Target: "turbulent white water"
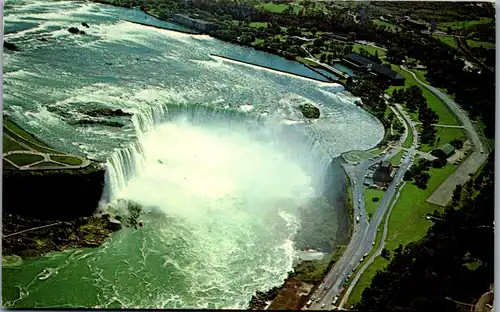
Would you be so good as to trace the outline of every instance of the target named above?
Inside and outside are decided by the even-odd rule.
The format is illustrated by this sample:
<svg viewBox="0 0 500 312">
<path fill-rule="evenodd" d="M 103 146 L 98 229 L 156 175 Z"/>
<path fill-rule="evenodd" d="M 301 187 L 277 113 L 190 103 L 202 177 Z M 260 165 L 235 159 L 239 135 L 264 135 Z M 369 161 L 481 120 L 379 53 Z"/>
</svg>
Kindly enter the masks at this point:
<svg viewBox="0 0 500 312">
<path fill-rule="evenodd" d="M 325 181 L 340 175 L 329 167 L 332 158 L 345 151 L 372 147 L 382 138 L 383 128 L 377 120 L 354 105 L 351 96 L 340 87 L 214 59 L 209 54 L 221 55 L 303 74 L 313 74 L 304 66 L 264 53 L 224 43 L 206 36 L 194 36 L 133 24 L 125 20 L 162 24 L 141 12 L 82 2 L 17 0 L 7 2 L 5 8 L 6 39 L 19 47 L 22 52 L 4 53 L 4 112 L 22 126 L 57 148 L 107 162 L 103 209 L 119 209 L 123 200 L 137 201 L 144 209 L 143 228 L 122 230 L 100 248 L 55 254 L 37 259 L 31 259 L 3 272 L 3 300 L 8 307 L 187 308 L 245 308 L 256 290 L 264 291 L 281 283 L 291 268 L 299 248 L 312 248 L 321 252 L 330 252 L 335 246 L 340 217 L 335 209 L 319 197 L 325 195 Z M 91 117 L 87 111 L 105 107 L 133 113 L 133 117 Z M 298 106 L 306 101 L 320 108 L 321 118 L 311 121 L 303 117 Z M 80 26 L 81 21 L 90 24 L 85 36 L 74 36 L 65 31 L 69 27 Z M 110 127 L 102 124 L 78 125 L 81 120 L 121 122 L 124 127 Z"/>
</svg>

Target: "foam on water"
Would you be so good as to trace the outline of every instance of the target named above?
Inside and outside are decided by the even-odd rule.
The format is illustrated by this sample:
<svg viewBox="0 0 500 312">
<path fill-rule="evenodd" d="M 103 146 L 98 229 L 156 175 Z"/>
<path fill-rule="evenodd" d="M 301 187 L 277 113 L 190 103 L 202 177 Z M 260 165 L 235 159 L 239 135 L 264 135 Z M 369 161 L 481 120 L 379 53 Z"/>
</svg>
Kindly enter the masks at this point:
<svg viewBox="0 0 500 312">
<path fill-rule="evenodd" d="M 81 2 L 28 1 L 12 1 L 5 18 L 7 24 L 23 28 L 24 15 L 39 26 L 8 35 L 23 53 L 5 53 L 5 113 L 21 125 L 55 147 L 76 153 L 84 152 L 106 162 L 106 180 L 103 200 L 105 209 L 119 209 L 123 199 L 137 201 L 144 209 L 144 227 L 137 230 L 127 228 L 114 234 L 110 241 L 99 248 L 51 255 L 25 261 L 17 268 L 4 270 L 3 283 L 6 307 L 190 308 L 245 308 L 256 290 L 265 291 L 284 280 L 296 257 L 295 246 L 299 231 L 306 227 L 299 211 L 308 211 L 315 215 L 319 209 L 311 201 L 321 195 L 325 184 L 325 172 L 334 157 L 347 150 L 369 148 L 384 135 L 380 123 L 353 105 L 344 97 L 330 95 L 340 91 L 339 87 L 213 59 L 207 56 L 212 53 L 233 57 L 248 54 L 248 49 L 224 43 L 206 36 L 194 36 L 134 24 L 123 20 L 145 20 L 141 12 Z M 99 125 L 75 126 L 74 121 L 89 118 L 88 112 L 100 108 L 119 108 L 134 115 L 117 119 L 126 126 L 117 128 Z M 320 108 L 321 117 L 314 121 L 306 120 L 297 107 L 306 101 Z M 85 21 L 89 23 L 86 36 L 72 36 L 66 29 Z M 274 56 L 255 52 L 256 63 L 272 63 Z M 335 224 L 333 209 L 327 205 L 329 226 Z M 36 40 L 41 35 L 58 36 L 43 42 Z"/>
</svg>

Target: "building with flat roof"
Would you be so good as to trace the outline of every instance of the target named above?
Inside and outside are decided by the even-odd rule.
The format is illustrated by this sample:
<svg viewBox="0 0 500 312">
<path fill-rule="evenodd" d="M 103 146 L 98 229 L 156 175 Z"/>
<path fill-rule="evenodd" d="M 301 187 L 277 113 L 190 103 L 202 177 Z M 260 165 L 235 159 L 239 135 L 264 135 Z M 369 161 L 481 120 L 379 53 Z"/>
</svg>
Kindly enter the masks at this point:
<svg viewBox="0 0 500 312">
<path fill-rule="evenodd" d="M 373 180 L 377 185 L 381 186 L 385 186 L 391 182 L 393 177 L 392 172 L 392 164 L 388 161 L 384 161 L 379 164 L 379 165 L 375 171 L 373 176 Z"/>
<path fill-rule="evenodd" d="M 173 18 L 173 21 L 177 23 L 188 27 L 193 28 L 202 32 L 208 33 L 214 31 L 218 28 L 218 25 L 215 23 L 195 18 L 191 17 L 187 15 L 180 14 L 176 14 Z"/>
<path fill-rule="evenodd" d="M 451 144 L 447 143 L 436 148 L 431 151 L 431 155 L 432 155 L 441 159 L 448 158 L 454 154 L 455 150 L 455 149 Z"/>
<path fill-rule="evenodd" d="M 344 59 L 347 63 L 352 64 L 367 71 L 373 74 L 383 78 L 389 81 L 393 85 L 402 86 L 405 82 L 405 78 L 401 75 L 395 71 L 371 60 L 356 53 L 350 53 Z"/>
</svg>

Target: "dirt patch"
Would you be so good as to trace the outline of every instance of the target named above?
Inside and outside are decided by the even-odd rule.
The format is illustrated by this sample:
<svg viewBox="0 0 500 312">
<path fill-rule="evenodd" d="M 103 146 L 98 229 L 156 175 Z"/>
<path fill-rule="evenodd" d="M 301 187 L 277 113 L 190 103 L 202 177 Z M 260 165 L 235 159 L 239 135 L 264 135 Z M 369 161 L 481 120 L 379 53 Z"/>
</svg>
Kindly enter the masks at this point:
<svg viewBox="0 0 500 312">
<path fill-rule="evenodd" d="M 289 278 L 280 290 L 275 300 L 271 304 L 268 309 L 271 310 L 300 310 L 303 305 L 307 302 L 309 295 L 313 288 L 313 284 L 308 284 L 292 278 Z"/>
</svg>

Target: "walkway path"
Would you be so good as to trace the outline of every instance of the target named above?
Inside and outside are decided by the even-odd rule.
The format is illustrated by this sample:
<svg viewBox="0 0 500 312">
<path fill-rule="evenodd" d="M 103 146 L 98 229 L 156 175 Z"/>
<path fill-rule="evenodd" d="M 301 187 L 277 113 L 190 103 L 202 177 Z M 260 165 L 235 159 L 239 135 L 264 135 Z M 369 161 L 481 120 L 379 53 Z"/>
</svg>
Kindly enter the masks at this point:
<svg viewBox="0 0 500 312">
<path fill-rule="evenodd" d="M 14 134 L 21 139 L 17 139 L 13 137 L 6 133 L 2 134 L 7 138 L 25 148 L 27 150 L 17 150 L 9 151 L 3 154 L 3 160 L 7 162 L 16 168 L 20 170 L 55 170 L 78 169 L 84 168 L 91 164 L 90 160 L 78 155 L 66 154 L 54 149 L 45 146 L 32 141 L 29 141 L 30 144 L 38 146 L 46 150 L 50 150 L 58 153 L 43 153 L 35 150 L 30 146 L 23 142 L 28 140 L 22 137 L 11 129 L 9 129 L 7 125 L 3 125 Z M 22 166 L 18 165 L 13 161 L 4 156 L 14 155 L 16 154 L 26 154 L 37 155 L 43 157 L 43 160 L 38 161 Z M 69 157 L 78 158 L 82 163 L 78 165 L 73 165 L 57 161 L 51 159 L 50 156 Z M 54 163 L 54 166 L 36 167 L 32 167 L 44 162 Z"/>
<path fill-rule="evenodd" d="M 357 272 L 355 276 L 346 291 L 339 305 L 340 308 L 342 308 L 346 302 L 352 290 L 365 270 L 369 267 L 376 257 L 380 256 L 382 251 L 384 248 L 388 230 L 388 222 L 393 208 L 396 204 L 398 200 L 400 195 L 400 191 L 403 187 L 406 182 L 403 182 L 396 195 L 388 211 L 385 219 L 383 232 L 380 245 L 377 249 L 365 263 Z"/>
<path fill-rule="evenodd" d="M 319 310 L 328 304 L 328 309 L 330 308 L 334 297 L 338 295 L 342 290 L 345 279 L 359 264 L 365 253 L 370 252 L 376 237 L 377 230 L 397 189 L 397 185 L 402 182 L 404 172 L 408 169 L 412 162 L 411 157 L 414 153 L 416 141 L 415 136 L 407 156 L 403 158 L 401 165 L 392 182 L 388 187 L 375 213 L 372 217 L 371 221 L 368 220 L 365 205 L 363 184 L 366 173 L 370 167 L 384 160 L 388 160 L 394 156 L 400 150 L 400 146 L 404 141 L 410 131 L 416 131 L 415 127 L 410 123 L 403 123 L 406 130 L 403 139 L 398 142 L 398 146 L 394 148 L 387 154 L 383 156 L 378 156 L 371 160 L 362 160 L 359 165 L 345 164 L 344 168 L 351 181 L 354 214 L 359 217 L 359 222 L 354 221 L 354 230 L 348 246 L 340 258 L 326 275 L 323 282 L 312 296 L 321 299 L 312 303 L 310 310 Z M 410 118 L 404 116 L 399 109 L 395 109 L 396 115 L 400 120 Z"/>
<path fill-rule="evenodd" d="M 469 157 L 461 164 L 459 168 L 442 183 L 427 200 L 428 202 L 442 206 L 444 206 L 451 200 L 454 189 L 458 184 L 462 185 L 470 178 L 469 174 L 473 174 L 478 171 L 481 166 L 487 159 L 489 150 L 480 137 L 476 129 L 465 112 L 459 107 L 459 105 L 438 89 L 424 83 L 412 72 L 407 69 L 403 66 L 401 66 L 402 69 L 411 74 L 418 83 L 431 92 L 441 100 L 462 124 L 469 138 L 469 140 L 473 145 L 473 151 Z"/>
<path fill-rule="evenodd" d="M 1 236 L 4 238 L 5 238 L 13 236 L 30 231 L 31 231 L 43 228 L 49 227 L 63 223 L 64 222 L 56 222 L 51 224 L 40 226 L 28 229 L 13 233 L 6 235 Z"/>
</svg>

